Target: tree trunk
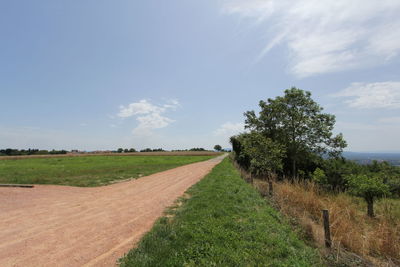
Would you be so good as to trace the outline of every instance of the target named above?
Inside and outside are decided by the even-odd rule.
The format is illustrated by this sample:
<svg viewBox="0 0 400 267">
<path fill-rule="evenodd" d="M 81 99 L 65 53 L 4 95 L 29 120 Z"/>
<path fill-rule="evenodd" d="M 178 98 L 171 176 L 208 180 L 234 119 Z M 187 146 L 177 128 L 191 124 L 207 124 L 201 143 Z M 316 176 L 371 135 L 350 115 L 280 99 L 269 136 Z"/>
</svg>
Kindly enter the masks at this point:
<svg viewBox="0 0 400 267">
<path fill-rule="evenodd" d="M 373 198 L 366 198 L 367 206 L 367 213 L 369 217 L 374 217 L 374 213 L 373 204 L 374 204 L 373 202 Z"/>
<path fill-rule="evenodd" d="M 292 164 L 292 174 L 294 180 L 296 177 L 296 161 L 297 160 L 293 159 Z"/>
</svg>

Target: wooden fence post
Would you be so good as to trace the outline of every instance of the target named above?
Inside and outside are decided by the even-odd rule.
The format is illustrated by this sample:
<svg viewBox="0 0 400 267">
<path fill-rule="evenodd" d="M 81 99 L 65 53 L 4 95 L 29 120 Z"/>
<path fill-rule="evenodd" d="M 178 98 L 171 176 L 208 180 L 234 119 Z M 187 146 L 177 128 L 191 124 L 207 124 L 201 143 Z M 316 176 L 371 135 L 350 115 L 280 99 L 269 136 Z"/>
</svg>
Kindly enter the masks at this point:
<svg viewBox="0 0 400 267">
<path fill-rule="evenodd" d="M 323 215 L 323 220 L 325 236 L 325 245 L 328 249 L 329 248 L 333 245 L 332 244 L 330 231 L 329 218 L 329 211 L 325 209 L 323 211 L 322 209 Z"/>
<path fill-rule="evenodd" d="M 269 181 L 269 194 L 272 198 L 273 194 L 273 185 L 272 181 Z"/>
</svg>

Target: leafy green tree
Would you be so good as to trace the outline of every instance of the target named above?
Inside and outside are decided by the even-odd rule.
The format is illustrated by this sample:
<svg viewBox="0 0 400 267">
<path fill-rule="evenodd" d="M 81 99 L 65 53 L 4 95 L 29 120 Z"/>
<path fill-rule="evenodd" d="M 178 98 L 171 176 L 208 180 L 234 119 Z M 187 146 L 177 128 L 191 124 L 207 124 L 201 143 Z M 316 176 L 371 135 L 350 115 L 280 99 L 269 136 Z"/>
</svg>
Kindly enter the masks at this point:
<svg viewBox="0 0 400 267">
<path fill-rule="evenodd" d="M 131 148 L 130 147 L 129 152 L 133 153 L 131 152 L 135 152 L 137 151 L 133 148 Z"/>
<path fill-rule="evenodd" d="M 221 149 L 223 148 L 219 145 L 215 145 L 214 148 L 214 150 L 219 151 L 223 150 Z"/>
<path fill-rule="evenodd" d="M 387 179 L 387 183 L 390 189 L 392 195 L 394 195 L 398 197 L 400 197 L 400 176 L 392 176 Z"/>
<path fill-rule="evenodd" d="M 244 153 L 244 139 L 246 134 L 239 134 L 241 135 L 231 136 L 230 138 L 230 142 L 232 145 L 233 154 L 236 160 L 239 164 L 239 165 L 245 169 L 248 169 L 250 166 L 250 159 L 248 155 Z"/>
<path fill-rule="evenodd" d="M 325 173 L 322 169 L 318 168 L 316 168 L 312 175 L 312 180 L 317 183 L 321 185 L 326 185 L 328 182 L 327 177 Z"/>
<path fill-rule="evenodd" d="M 364 198 L 367 203 L 367 213 L 369 217 L 374 217 L 374 210 L 373 206 L 374 204 L 374 200 L 381 197 L 389 194 L 389 186 L 383 183 L 382 179 L 376 175 L 358 174 L 360 175 L 350 175 L 346 177 L 350 193 Z"/>
<path fill-rule="evenodd" d="M 282 146 L 261 134 L 256 132 L 252 132 L 250 133 L 243 133 L 230 138 L 236 161 L 244 168 L 248 170 L 251 174 L 262 178 L 267 177 L 271 173 L 281 171 L 283 166 L 282 161 L 285 152 Z"/>
<path fill-rule="evenodd" d="M 393 196 L 400 196 L 400 167 L 391 165 L 386 161 L 379 162 L 375 160 L 370 164 L 362 166 L 368 170 L 370 172 L 380 176 L 383 179 L 384 183 L 388 185 Z"/>
<path fill-rule="evenodd" d="M 339 156 L 346 144 L 341 134 L 334 136 L 332 132 L 335 122 L 335 116 L 330 114 L 322 113 L 323 109 L 311 97 L 311 93 L 303 90 L 293 87 L 286 90 L 284 96 L 279 96 L 273 99 L 258 102 L 261 109 L 258 117 L 254 111 L 249 111 L 244 114 L 246 118 L 245 123 L 246 128 L 260 133 L 285 147 L 286 155 L 287 160 L 291 166 L 285 166 L 291 170 L 292 177 L 297 175 L 297 168 L 296 163 L 303 159 L 306 154 L 328 154 L 331 156 Z"/>
<path fill-rule="evenodd" d="M 122 153 L 124 151 L 123 148 L 118 148 L 117 151 L 118 153 Z"/>
<path fill-rule="evenodd" d="M 362 166 L 353 161 L 347 160 L 343 158 L 331 158 L 323 161 L 321 168 L 323 169 L 327 177 L 327 184 L 332 190 L 337 191 L 344 191 L 346 188 L 346 181 L 345 177 L 352 174 L 360 174 L 364 173 Z"/>
<path fill-rule="evenodd" d="M 282 170 L 282 158 L 284 154 L 284 148 L 280 145 L 274 142 L 269 138 L 267 138 L 261 134 L 255 132 L 246 135 L 244 146 L 244 151 L 250 158 L 250 172 L 257 176 L 266 177 L 269 173 Z"/>
</svg>

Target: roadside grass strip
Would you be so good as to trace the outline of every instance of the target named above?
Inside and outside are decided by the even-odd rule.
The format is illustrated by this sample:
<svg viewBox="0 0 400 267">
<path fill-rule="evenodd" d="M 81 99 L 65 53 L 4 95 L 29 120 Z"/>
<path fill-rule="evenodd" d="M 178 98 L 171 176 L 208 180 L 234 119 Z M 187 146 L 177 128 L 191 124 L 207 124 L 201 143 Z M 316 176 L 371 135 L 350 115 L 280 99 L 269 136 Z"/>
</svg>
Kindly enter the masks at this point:
<svg viewBox="0 0 400 267">
<path fill-rule="evenodd" d="M 187 191 L 188 198 L 182 198 L 166 212 L 166 216 L 157 221 L 151 231 L 144 236 L 136 248 L 132 249 L 126 256 L 120 259 L 120 266 L 127 266 L 321 266 L 320 259 L 316 251 L 304 243 L 291 229 L 287 222 L 248 184 L 241 177 L 227 157 L 223 162 L 216 166 L 209 175 Z"/>
<path fill-rule="evenodd" d="M 62 157 L 9 159 L 0 161 L 0 184 L 44 184 L 63 185 L 87 187 L 106 185 L 121 180 L 138 178 L 177 167 L 188 164 L 203 161 L 213 158 L 213 156 L 119 156 L 98 156 L 76 157 Z"/>
</svg>

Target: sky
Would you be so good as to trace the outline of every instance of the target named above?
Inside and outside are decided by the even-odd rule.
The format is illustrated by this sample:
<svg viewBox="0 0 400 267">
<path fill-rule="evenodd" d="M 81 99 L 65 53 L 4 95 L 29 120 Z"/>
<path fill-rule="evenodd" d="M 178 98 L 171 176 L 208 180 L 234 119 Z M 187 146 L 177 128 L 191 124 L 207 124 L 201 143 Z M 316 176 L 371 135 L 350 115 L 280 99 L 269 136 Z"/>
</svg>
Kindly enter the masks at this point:
<svg viewBox="0 0 400 267">
<path fill-rule="evenodd" d="M 0 148 L 19 148 L 101 150 L 124 148 L 144 148 L 185 149 L 196 147 L 211 149 L 217 144 L 229 148 L 229 137 L 243 131 L 245 110 L 258 110 L 258 101 L 282 95 L 284 90 L 294 86 L 311 92 L 313 97 L 327 112 L 336 116 L 335 134 L 341 132 L 348 143 L 347 151 L 367 152 L 400 152 L 400 0 L 298 0 L 192 0 L 146 1 L 122 0 L 116 1 L 94 0 L 75 1 L 45 0 L 30 1 L 24 0 L 0 1 Z"/>
</svg>

